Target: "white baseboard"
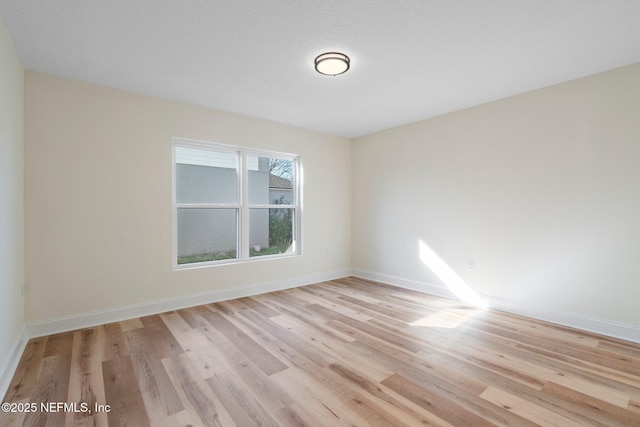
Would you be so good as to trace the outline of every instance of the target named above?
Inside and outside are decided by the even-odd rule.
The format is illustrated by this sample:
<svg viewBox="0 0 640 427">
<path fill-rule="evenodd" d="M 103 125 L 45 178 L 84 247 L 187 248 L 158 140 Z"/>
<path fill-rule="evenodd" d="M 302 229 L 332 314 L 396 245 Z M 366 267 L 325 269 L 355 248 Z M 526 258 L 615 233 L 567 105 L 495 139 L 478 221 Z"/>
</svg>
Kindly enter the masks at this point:
<svg viewBox="0 0 640 427">
<path fill-rule="evenodd" d="M 532 306 L 524 303 L 480 293 L 480 298 L 488 304 L 489 308 L 573 328 L 624 340 L 640 344 L 640 327 L 629 324 L 606 320 L 574 313 L 560 312 Z M 456 299 L 443 285 L 437 285 L 409 280 L 376 272 L 357 269 L 352 269 L 353 276 L 362 278 L 442 297 Z"/>
<path fill-rule="evenodd" d="M 25 326 L 18 338 L 11 347 L 8 352 L 8 358 L 5 360 L 0 362 L 0 396 L 5 396 L 7 392 L 14 374 L 18 366 L 21 357 L 28 341 L 28 332 Z"/>
<path fill-rule="evenodd" d="M 75 330 L 169 311 L 205 304 L 287 289 L 345 277 L 351 275 L 351 270 L 346 269 L 337 271 L 263 283 L 239 288 L 224 289 L 166 299 L 156 300 L 138 304 L 56 318 L 38 322 L 27 323 L 28 334 L 30 338 Z"/>
</svg>

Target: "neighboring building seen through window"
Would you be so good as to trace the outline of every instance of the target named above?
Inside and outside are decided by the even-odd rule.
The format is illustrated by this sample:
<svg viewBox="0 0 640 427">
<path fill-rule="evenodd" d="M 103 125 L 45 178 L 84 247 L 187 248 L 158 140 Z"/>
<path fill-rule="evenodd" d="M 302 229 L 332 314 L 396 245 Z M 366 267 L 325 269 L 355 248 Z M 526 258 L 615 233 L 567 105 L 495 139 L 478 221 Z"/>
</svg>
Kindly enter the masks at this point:
<svg viewBox="0 0 640 427">
<path fill-rule="evenodd" d="M 223 145 L 179 140 L 174 141 L 174 267 L 205 263 L 210 264 L 241 261 L 256 257 L 294 255 L 300 253 L 299 242 L 300 218 L 299 157 L 289 154 L 259 151 Z"/>
</svg>

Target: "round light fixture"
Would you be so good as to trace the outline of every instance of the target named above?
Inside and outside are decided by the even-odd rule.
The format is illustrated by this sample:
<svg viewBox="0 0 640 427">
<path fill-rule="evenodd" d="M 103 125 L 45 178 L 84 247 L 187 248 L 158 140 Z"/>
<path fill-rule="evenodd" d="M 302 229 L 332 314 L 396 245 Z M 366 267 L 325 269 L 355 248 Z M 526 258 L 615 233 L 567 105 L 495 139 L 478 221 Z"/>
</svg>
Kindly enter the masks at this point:
<svg viewBox="0 0 640 427">
<path fill-rule="evenodd" d="M 315 58 L 315 70 L 322 74 L 333 76 L 345 73 L 350 67 L 350 60 L 348 56 L 341 53 L 333 52 L 329 52 L 320 55 Z"/>
</svg>

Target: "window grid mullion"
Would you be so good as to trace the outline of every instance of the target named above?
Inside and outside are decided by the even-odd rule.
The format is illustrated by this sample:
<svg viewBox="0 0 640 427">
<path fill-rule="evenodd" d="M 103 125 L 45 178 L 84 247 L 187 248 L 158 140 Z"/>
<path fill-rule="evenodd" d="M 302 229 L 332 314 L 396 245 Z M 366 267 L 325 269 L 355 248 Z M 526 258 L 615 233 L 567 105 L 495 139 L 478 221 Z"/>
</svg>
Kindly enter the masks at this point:
<svg viewBox="0 0 640 427">
<path fill-rule="evenodd" d="M 293 234 L 296 247 L 295 248 L 295 252 L 302 255 L 302 172 L 302 167 L 300 158 L 298 157 L 295 161 L 293 170 L 294 172 L 293 180 L 294 200 L 295 205 L 294 212 L 295 217 L 294 218 L 295 222 Z"/>
<path fill-rule="evenodd" d="M 179 209 L 239 209 L 241 205 L 237 204 L 217 204 L 199 203 L 195 204 L 181 203 L 176 203 L 175 206 Z"/>
<path fill-rule="evenodd" d="M 255 204 L 253 205 L 248 205 L 249 209 L 295 209 L 296 207 L 295 205 L 273 204 Z"/>
<path fill-rule="evenodd" d="M 250 219 L 248 207 L 248 160 L 246 151 L 241 151 L 239 154 L 241 163 L 240 172 L 241 192 L 240 190 L 241 201 L 240 199 L 241 206 L 240 210 L 241 222 L 240 230 L 239 231 L 241 236 L 240 249 L 240 258 L 243 260 L 249 260 L 250 223 Z"/>
</svg>

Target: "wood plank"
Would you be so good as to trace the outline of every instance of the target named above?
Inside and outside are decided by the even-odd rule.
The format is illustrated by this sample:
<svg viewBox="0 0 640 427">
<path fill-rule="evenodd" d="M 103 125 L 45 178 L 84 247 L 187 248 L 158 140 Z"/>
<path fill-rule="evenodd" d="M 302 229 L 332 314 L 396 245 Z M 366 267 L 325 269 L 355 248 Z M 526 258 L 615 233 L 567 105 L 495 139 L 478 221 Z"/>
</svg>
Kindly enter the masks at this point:
<svg viewBox="0 0 640 427">
<path fill-rule="evenodd" d="M 37 411 L 27 413 L 24 419 L 24 425 L 33 426 L 56 426 L 65 424 L 65 412 L 47 412 L 40 409 L 42 404 L 47 404 L 53 402 L 66 402 L 66 398 L 69 384 L 68 380 L 70 365 L 70 359 L 63 355 L 53 355 L 42 359 L 42 364 L 33 395 L 29 401 L 37 404 Z"/>
<path fill-rule="evenodd" d="M 207 379 L 217 375 L 228 374 L 233 376 L 238 383 L 242 383 L 243 387 L 272 415 L 282 414 L 288 418 L 292 415 L 285 410 L 289 404 L 294 401 L 287 393 L 269 381 L 269 377 L 253 363 L 238 349 L 213 328 L 196 330 L 203 337 L 213 344 L 195 351 L 189 351 L 187 354 L 195 369 L 197 369 L 201 377 Z"/>
<path fill-rule="evenodd" d="M 69 388 L 69 382 L 73 336 L 69 334 L 56 334 L 48 337 L 35 386 L 34 394 L 31 398 L 31 402 L 35 403 L 39 406 L 44 403 L 66 402 Z M 56 426 L 65 424 L 65 412 L 48 412 L 39 410 L 36 412 L 30 412 L 25 416 L 24 425 L 31 425 Z"/>
<path fill-rule="evenodd" d="M 597 422 L 604 426 L 610 427 L 617 426 L 627 426 L 636 425 L 640 426 L 640 413 L 636 413 L 629 409 L 608 403 L 608 402 L 573 389 L 550 382 L 544 386 L 543 392 L 553 397 L 554 400 L 562 402 L 564 407 L 571 408 L 573 418 L 578 419 L 583 416 L 593 423 Z"/>
<path fill-rule="evenodd" d="M 237 300 L 239 302 L 245 305 L 255 311 L 266 317 L 271 317 L 280 315 L 280 312 L 272 309 L 258 301 L 256 298 L 246 297 L 245 298 L 241 298 Z"/>
<path fill-rule="evenodd" d="M 576 377 L 584 378 L 591 382 L 609 386 L 609 387 L 631 393 L 637 391 L 637 375 L 615 370 L 606 365 L 598 365 L 563 353 L 562 348 L 554 350 L 545 349 L 507 338 L 492 334 L 488 334 L 475 327 L 470 334 L 466 334 L 465 342 L 471 340 L 477 341 L 482 348 L 499 348 L 541 368 L 546 368 L 558 373 L 562 373 Z"/>
<path fill-rule="evenodd" d="M 102 347 L 95 328 L 91 328 L 74 332 L 69 385 L 68 402 L 84 403 L 93 409 L 96 404 L 106 404 L 106 398 L 103 385 L 102 368 Z M 68 412 L 66 416 L 66 425 L 79 427 L 84 426 L 108 426 L 107 412 Z"/>
<path fill-rule="evenodd" d="M 234 381 L 233 377 L 227 374 L 216 374 L 206 380 L 209 385 L 221 401 L 223 405 L 238 426 L 248 427 L 253 426 L 277 427 L 277 423 L 273 419 L 264 409 L 256 399 L 247 390 L 243 390 L 237 381 Z"/>
<path fill-rule="evenodd" d="M 159 315 L 145 316 L 141 318 L 145 331 L 161 359 L 165 358 L 175 356 L 183 353 L 184 351 L 179 344 Z"/>
<path fill-rule="evenodd" d="M 640 360 L 640 350 L 638 346 L 626 341 L 617 340 L 603 337 L 598 337 L 598 348 L 614 353 L 616 353 L 624 355 Z"/>
<path fill-rule="evenodd" d="M 277 358 L 267 351 L 228 320 L 224 316 L 219 313 L 211 313 L 205 316 L 206 320 L 210 322 L 214 327 L 251 360 L 264 372 L 268 375 L 287 369 L 287 366 Z"/>
<path fill-rule="evenodd" d="M 135 318 L 133 319 L 125 320 L 120 322 L 121 331 L 126 332 L 131 330 L 143 328 L 144 326 L 140 318 Z"/>
<path fill-rule="evenodd" d="M 394 392 L 383 385 L 379 382 L 368 379 L 366 375 L 361 374 L 352 368 L 348 369 L 338 364 L 331 364 L 331 369 L 366 392 L 391 406 L 396 408 L 403 414 L 401 418 L 408 422 L 412 422 L 412 424 L 446 426 L 452 425 L 431 413 L 417 410 L 411 403 L 397 396 Z"/>
<path fill-rule="evenodd" d="M 103 337 L 102 352 L 103 350 L 102 360 L 105 361 L 126 356 L 128 355 L 128 349 L 121 325 L 120 323 L 112 323 L 96 327 L 96 332 Z"/>
<path fill-rule="evenodd" d="M 193 330 L 181 338 L 181 341 L 189 341 L 187 355 L 201 378 L 206 379 L 214 375 L 216 372 L 230 370 L 236 363 L 251 363 L 248 359 L 221 334 L 211 326 L 210 329 L 199 329 Z"/>
<path fill-rule="evenodd" d="M 578 405 L 574 406 L 569 401 L 561 399 L 542 390 L 534 384 L 529 384 L 532 380 L 522 381 L 522 373 L 511 373 L 506 369 L 495 369 L 493 364 L 486 365 L 483 361 L 473 357 L 476 353 L 473 347 L 465 348 L 459 341 L 454 348 L 433 350 L 433 354 L 428 357 L 430 361 L 443 357 L 447 359 L 447 367 L 458 374 L 455 376 L 470 376 L 484 384 L 498 388 L 520 397 L 534 404 L 585 424 L 602 427 L 610 427 L 605 423 L 601 425 L 591 421 L 590 413 L 587 407 Z M 437 356 L 441 351 L 444 356 Z M 539 379 L 538 384 L 543 384 Z M 513 425 L 513 422 L 506 425 Z"/>
<path fill-rule="evenodd" d="M 582 393 L 596 398 L 610 404 L 618 406 L 622 408 L 627 408 L 629 401 L 629 396 L 614 389 L 590 382 L 580 378 L 572 377 L 559 372 L 551 382 Z"/>
<path fill-rule="evenodd" d="M 415 384 L 448 401 L 452 405 L 465 408 L 475 414 L 481 415 L 484 420 L 501 425 L 515 425 L 522 427 L 535 425 L 507 412 L 498 407 L 485 405 L 477 397 L 487 388 L 487 382 L 482 382 L 477 370 L 469 369 L 460 369 L 461 365 L 445 355 L 434 351 L 431 357 L 424 359 L 416 359 L 412 355 L 399 352 L 392 352 L 388 346 L 378 346 L 373 352 L 368 353 L 371 357 L 395 368 L 396 374 L 410 379 Z M 360 347 L 360 343 L 354 343 L 350 345 L 355 349 Z M 433 363 L 438 360 L 441 363 Z"/>
<path fill-rule="evenodd" d="M 442 396 L 416 384 L 398 374 L 393 374 L 381 382 L 382 384 L 439 417 L 454 425 L 471 425 L 475 427 L 493 427 L 494 425 L 466 408 L 454 404 Z"/>
<path fill-rule="evenodd" d="M 310 366 L 310 369 L 327 366 L 334 359 L 323 350 L 319 350 L 310 346 L 306 345 L 304 338 L 292 333 L 284 327 L 281 326 L 272 319 L 263 316 L 254 312 L 248 312 L 243 315 L 274 337 L 280 341 L 280 354 L 289 361 L 289 365 L 299 367 Z M 299 318 L 295 315 L 294 318 Z"/>
<path fill-rule="evenodd" d="M 113 358 L 102 363 L 106 404 L 110 405 L 110 410 L 108 413 L 108 421 L 109 427 L 141 427 L 150 426 L 150 422 L 138 384 L 132 364 L 129 356 L 120 356 L 122 357 Z"/>
<path fill-rule="evenodd" d="M 274 417 L 281 426 L 303 427 L 325 427 L 326 425 L 325 421 L 312 416 L 300 403 L 294 402 L 292 404 L 278 411 L 274 416 Z"/>
<path fill-rule="evenodd" d="M 567 343 L 550 335 L 536 335 L 529 333 L 512 331 L 508 331 L 503 328 L 489 327 L 489 326 L 484 329 L 498 335 L 506 336 L 525 345 L 532 347 L 536 347 L 543 351 L 562 353 L 565 357 L 569 357 L 595 365 L 602 366 L 608 366 L 609 368 L 634 375 L 640 370 L 640 360 L 622 355 L 591 347 L 578 345 L 574 342 Z"/>
<path fill-rule="evenodd" d="M 322 352 L 327 355 L 324 359 L 327 363 L 341 362 L 344 364 L 349 364 L 353 362 L 353 352 L 345 348 L 345 344 L 354 341 L 354 339 L 336 331 L 332 331 L 328 326 L 319 330 L 301 322 L 297 319 L 293 319 L 285 316 L 278 316 L 271 318 L 274 322 L 299 336 L 304 338 L 304 346 L 312 351 Z M 364 358 L 357 360 L 357 365 L 361 368 L 366 369 L 368 375 L 378 381 L 386 377 L 392 373 L 390 369 L 383 369 L 378 365 Z M 335 339 L 336 335 L 341 338 Z"/>
<path fill-rule="evenodd" d="M 125 333 L 128 344 L 132 365 L 137 379 L 137 384 L 142 396 L 150 421 L 154 423 L 184 409 L 183 405 L 154 347 L 145 333 L 140 329 L 133 329 Z"/>
<path fill-rule="evenodd" d="M 309 309 L 329 320 L 334 320 L 338 321 L 379 339 L 390 343 L 396 346 L 412 352 L 417 352 L 421 350 L 425 347 L 424 344 L 402 337 L 392 332 L 373 326 L 366 322 L 362 322 L 329 310 L 324 307 L 317 305 L 311 305 Z"/>
<path fill-rule="evenodd" d="M 189 360 L 187 355 L 182 354 L 171 358 L 164 359 L 163 362 L 168 373 L 174 383 L 183 403 L 191 409 L 192 417 L 208 427 L 231 427 L 236 425 L 232 418 L 224 408 L 218 397 L 213 393 L 207 384 L 204 379 L 200 378 Z"/>
<path fill-rule="evenodd" d="M 489 387 L 479 396 L 496 405 L 501 407 L 543 427 L 583 427 L 585 426 L 546 409 L 533 404 L 512 394 L 493 387 Z"/>
<path fill-rule="evenodd" d="M 271 377 L 272 381 L 284 388 L 287 388 L 305 410 L 312 414 L 314 419 L 321 420 L 325 426 L 366 426 L 371 425 L 357 412 L 350 409 L 350 404 L 348 399 L 344 399 L 342 395 L 331 392 L 331 387 L 319 380 L 307 375 L 301 370 L 297 368 L 293 368 L 276 374 Z"/>
<path fill-rule="evenodd" d="M 18 402 L 23 400 L 31 395 L 38 375 L 38 369 L 33 369 L 41 362 L 47 342 L 47 337 L 29 339 L 20 361 L 4 398 L 3 402 Z"/>
<path fill-rule="evenodd" d="M 179 310 L 178 309 L 176 313 L 182 317 L 192 329 L 196 329 L 208 326 L 208 324 L 201 314 L 209 312 L 206 308 L 202 306 L 198 306 Z"/>
<path fill-rule="evenodd" d="M 47 340 L 43 355 L 43 358 L 46 358 L 54 356 L 59 357 L 66 357 L 70 359 L 72 349 L 73 341 L 73 335 L 66 333 L 62 333 L 49 336 Z"/>
<path fill-rule="evenodd" d="M 334 311 L 356 320 L 365 322 L 370 320 L 374 317 L 364 312 L 366 311 L 362 306 L 358 306 L 354 304 L 349 304 L 337 299 L 341 296 L 338 294 L 333 295 L 330 293 L 322 290 L 322 288 L 316 287 L 308 287 L 297 290 L 300 298 L 306 301 L 311 305 L 313 304 L 323 306 L 330 310 Z"/>
</svg>

